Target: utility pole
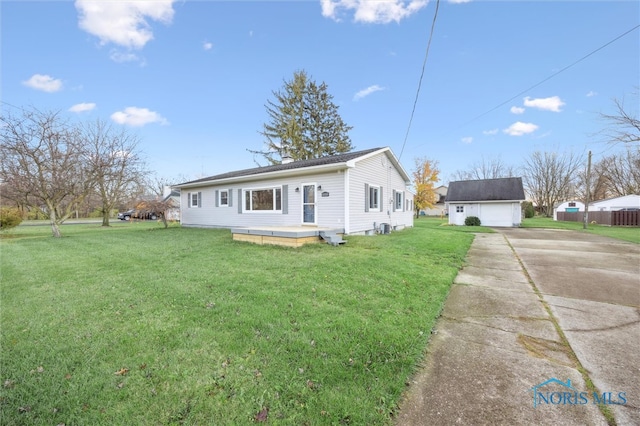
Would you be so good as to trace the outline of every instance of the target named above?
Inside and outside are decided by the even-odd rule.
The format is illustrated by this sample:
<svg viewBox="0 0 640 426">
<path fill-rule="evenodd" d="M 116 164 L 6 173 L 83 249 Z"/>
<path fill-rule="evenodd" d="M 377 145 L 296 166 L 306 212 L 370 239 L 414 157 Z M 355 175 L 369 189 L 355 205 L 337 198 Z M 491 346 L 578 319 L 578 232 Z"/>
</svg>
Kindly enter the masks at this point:
<svg viewBox="0 0 640 426">
<path fill-rule="evenodd" d="M 583 219 L 583 229 L 587 229 L 588 223 L 588 208 L 590 200 L 590 188 L 591 178 L 590 174 L 591 170 L 591 160 L 592 154 L 590 150 L 588 153 L 588 159 L 586 179 L 586 192 L 585 209 Z"/>
</svg>

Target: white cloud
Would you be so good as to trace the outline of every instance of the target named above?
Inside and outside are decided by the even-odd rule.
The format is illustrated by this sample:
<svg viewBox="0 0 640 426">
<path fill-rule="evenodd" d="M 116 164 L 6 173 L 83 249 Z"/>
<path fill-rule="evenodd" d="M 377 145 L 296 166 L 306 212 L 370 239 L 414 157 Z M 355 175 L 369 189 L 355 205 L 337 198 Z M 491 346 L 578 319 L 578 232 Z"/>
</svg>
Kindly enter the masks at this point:
<svg viewBox="0 0 640 426">
<path fill-rule="evenodd" d="M 457 4 L 468 3 L 472 1 L 473 0 L 449 0 L 449 3 Z"/>
<path fill-rule="evenodd" d="M 539 126 L 532 123 L 526 123 L 517 121 L 519 122 L 514 123 L 506 129 L 503 130 L 503 132 L 509 135 L 514 136 L 520 136 L 531 133 L 538 129 Z"/>
<path fill-rule="evenodd" d="M 77 112 L 77 113 L 89 111 L 95 109 L 96 105 L 95 103 L 80 103 L 75 105 L 74 105 L 70 108 L 69 109 L 70 112 Z"/>
<path fill-rule="evenodd" d="M 354 11 L 354 21 L 368 23 L 382 23 L 399 22 L 403 19 L 415 13 L 427 5 L 428 0 L 325 0 L 321 0 L 322 15 L 340 22 L 340 12 Z"/>
<path fill-rule="evenodd" d="M 528 107 L 538 108 L 538 109 L 551 111 L 556 112 L 561 112 L 561 107 L 566 104 L 557 96 L 552 97 L 531 99 L 530 97 L 524 97 L 524 105 Z"/>
<path fill-rule="evenodd" d="M 365 89 L 361 90 L 354 95 L 353 100 L 356 101 L 365 97 L 375 92 L 384 90 L 386 89 L 378 85 L 373 85 L 371 86 L 370 86 Z"/>
<path fill-rule="evenodd" d="M 203 45 L 203 49 L 207 51 L 212 49 L 213 47 L 213 43 L 209 42 L 204 42 Z"/>
<path fill-rule="evenodd" d="M 110 59 L 115 62 L 120 63 L 140 61 L 144 64 L 144 61 L 140 59 L 137 55 L 131 52 L 123 52 L 113 49 L 110 54 Z"/>
<path fill-rule="evenodd" d="M 586 95 L 588 97 L 593 97 L 597 95 L 597 92 L 593 91 L 589 91 Z"/>
<path fill-rule="evenodd" d="M 111 43 L 131 49 L 142 49 L 147 43 L 154 38 L 148 20 L 158 21 L 164 24 L 170 24 L 173 18 L 174 11 L 172 7 L 173 0 L 155 0 L 151 1 L 135 0 L 103 1 L 87 0 L 76 0 L 75 5 L 79 13 L 79 27 L 89 33 L 98 37 L 102 46 Z"/>
<path fill-rule="evenodd" d="M 500 130 L 496 128 L 496 129 L 487 130 L 483 131 L 483 134 L 486 135 L 496 135 L 499 131 Z"/>
<path fill-rule="evenodd" d="M 468 144 L 472 143 L 473 142 L 473 138 L 471 137 L 463 137 L 461 140 L 463 143 Z"/>
<path fill-rule="evenodd" d="M 525 112 L 525 108 L 514 106 L 512 106 L 510 110 L 511 113 L 516 114 L 522 114 Z"/>
<path fill-rule="evenodd" d="M 63 85 L 61 80 L 54 78 L 48 75 L 34 74 L 30 79 L 22 82 L 24 85 L 34 89 L 43 91 L 51 93 L 61 90 Z"/>
<path fill-rule="evenodd" d="M 167 120 L 159 114 L 146 108 L 128 107 L 121 111 L 117 111 L 110 116 L 112 120 L 119 124 L 124 124 L 136 127 L 144 126 L 144 125 L 152 123 L 168 124 Z"/>
</svg>

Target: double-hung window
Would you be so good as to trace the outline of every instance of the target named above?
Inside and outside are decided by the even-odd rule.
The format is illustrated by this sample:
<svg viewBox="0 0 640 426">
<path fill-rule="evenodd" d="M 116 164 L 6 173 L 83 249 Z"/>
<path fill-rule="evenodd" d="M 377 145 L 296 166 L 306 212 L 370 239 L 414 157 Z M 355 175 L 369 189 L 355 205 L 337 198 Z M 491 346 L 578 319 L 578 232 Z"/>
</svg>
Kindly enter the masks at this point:
<svg viewBox="0 0 640 426">
<path fill-rule="evenodd" d="M 282 211 L 282 190 L 279 186 L 275 188 L 255 189 L 248 189 L 244 191 L 245 197 L 245 211 Z"/>
<path fill-rule="evenodd" d="M 200 192 L 191 192 L 187 194 L 188 198 L 188 207 L 190 208 L 194 208 L 201 207 L 202 203 L 202 193 Z"/>
<path fill-rule="evenodd" d="M 219 195 L 219 205 L 222 206 L 229 206 L 229 191 L 227 190 L 220 190 Z"/>
<path fill-rule="evenodd" d="M 394 199 L 395 206 L 395 210 L 398 211 L 403 211 L 403 204 L 404 193 L 402 192 L 395 192 L 395 201 Z"/>
<path fill-rule="evenodd" d="M 369 210 L 380 210 L 380 187 L 371 185 L 370 187 L 369 185 Z"/>
</svg>

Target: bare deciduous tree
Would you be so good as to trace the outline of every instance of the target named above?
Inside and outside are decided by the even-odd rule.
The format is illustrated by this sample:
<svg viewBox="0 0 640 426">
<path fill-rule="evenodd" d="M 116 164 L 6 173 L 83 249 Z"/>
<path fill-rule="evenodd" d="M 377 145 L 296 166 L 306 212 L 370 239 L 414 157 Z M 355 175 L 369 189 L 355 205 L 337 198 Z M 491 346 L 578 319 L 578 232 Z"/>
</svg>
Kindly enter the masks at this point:
<svg viewBox="0 0 640 426">
<path fill-rule="evenodd" d="M 640 194 L 640 147 L 633 148 L 629 147 L 623 152 L 606 157 L 599 162 L 598 166 L 605 185 L 610 195 L 614 197 L 632 194 Z"/>
<path fill-rule="evenodd" d="M 550 217 L 553 213 L 553 209 L 556 203 L 571 197 L 574 190 L 578 174 L 584 167 L 583 156 L 572 153 L 559 154 L 554 152 L 543 152 L 535 151 L 526 159 L 523 168 L 523 181 L 526 189 L 533 202 L 545 216 Z"/>
<path fill-rule="evenodd" d="M 95 184 L 95 190 L 101 201 L 102 226 L 109 226 L 109 218 L 112 211 L 123 199 L 130 192 L 143 180 L 146 173 L 144 169 L 144 163 L 137 149 L 138 139 L 124 130 L 113 128 L 110 124 L 98 120 L 82 126 L 81 131 L 85 144 L 87 165 L 92 172 L 92 178 Z"/>
<path fill-rule="evenodd" d="M 638 114 L 638 104 L 637 99 L 639 95 L 639 89 L 637 86 L 631 97 L 636 98 L 635 108 L 631 109 L 624 104 L 624 100 L 614 99 L 615 109 L 615 113 L 611 114 L 600 113 L 600 117 L 609 124 L 603 133 L 609 143 L 637 144 L 640 143 L 640 120 Z"/>
<path fill-rule="evenodd" d="M 487 159 L 483 156 L 479 161 L 473 163 L 466 169 L 457 171 L 452 175 L 452 180 L 470 180 L 491 179 L 511 177 L 515 177 L 515 172 L 513 167 L 505 164 L 499 157 Z"/>
<path fill-rule="evenodd" d="M 58 112 L 43 112 L 34 110 L 23 110 L 21 116 L 15 117 L 10 114 L 0 116 L 0 135 L 1 139 L 0 152 L 0 179 L 12 188 L 15 194 L 33 206 L 40 208 L 48 215 L 54 237 L 61 237 L 59 225 L 72 215 L 73 211 L 92 190 L 91 171 L 87 168 L 84 159 L 83 141 L 78 131 L 61 118 Z"/>
</svg>

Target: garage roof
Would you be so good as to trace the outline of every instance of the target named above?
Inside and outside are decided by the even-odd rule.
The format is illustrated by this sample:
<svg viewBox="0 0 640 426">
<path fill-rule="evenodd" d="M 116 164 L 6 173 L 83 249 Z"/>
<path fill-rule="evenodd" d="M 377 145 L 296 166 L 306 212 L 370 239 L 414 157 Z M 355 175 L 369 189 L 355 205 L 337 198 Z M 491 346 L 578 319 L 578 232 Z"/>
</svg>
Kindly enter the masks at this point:
<svg viewBox="0 0 640 426">
<path fill-rule="evenodd" d="M 495 201 L 521 201 L 525 200 L 524 190 L 521 177 L 512 177 L 508 178 L 503 178 L 476 180 L 456 181 L 449 184 L 448 190 L 445 202 Z"/>
</svg>

